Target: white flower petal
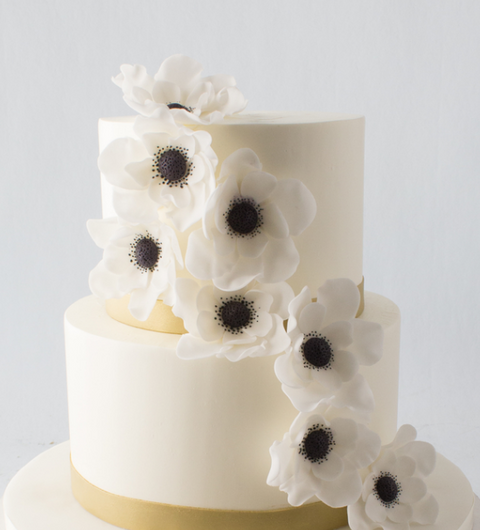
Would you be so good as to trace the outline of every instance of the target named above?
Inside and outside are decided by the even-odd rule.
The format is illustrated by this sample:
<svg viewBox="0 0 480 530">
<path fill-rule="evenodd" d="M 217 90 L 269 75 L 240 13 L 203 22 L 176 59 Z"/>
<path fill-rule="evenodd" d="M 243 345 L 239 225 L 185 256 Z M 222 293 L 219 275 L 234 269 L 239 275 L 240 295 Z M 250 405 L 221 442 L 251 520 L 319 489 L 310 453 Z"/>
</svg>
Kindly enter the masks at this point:
<svg viewBox="0 0 480 530">
<path fill-rule="evenodd" d="M 286 280 L 292 276 L 297 269 L 300 259 L 298 252 L 292 240 L 290 238 L 283 240 L 279 240 L 271 239 L 265 249 L 262 255 L 262 260 L 263 270 L 261 274 L 258 278 L 259 282 L 270 283 L 276 283 Z"/>
<path fill-rule="evenodd" d="M 342 456 L 353 450 L 358 437 L 358 430 L 359 428 L 356 422 L 352 420 L 341 418 L 333 418 L 330 423 L 334 438 L 335 444 L 335 450 L 341 448 L 345 448 L 348 452 L 342 452 Z"/>
<path fill-rule="evenodd" d="M 388 518 L 392 521 L 398 523 L 406 523 L 412 519 L 413 511 L 412 507 L 409 505 L 399 503 L 401 504 L 396 504 L 389 508 L 388 513 Z"/>
<path fill-rule="evenodd" d="M 361 495 L 362 483 L 359 473 L 349 462 L 344 462 L 344 470 L 339 478 L 330 482 L 322 482 L 320 491 L 317 493 L 317 497 L 326 504 L 332 507 L 341 507 L 355 503 Z"/>
<path fill-rule="evenodd" d="M 270 448 L 270 452 L 272 463 L 267 479 L 267 484 L 271 486 L 275 486 L 279 487 L 287 481 L 293 474 L 292 460 L 293 452 L 290 446 L 291 443 L 289 434 L 286 433 L 281 442 L 275 441 Z"/>
<path fill-rule="evenodd" d="M 403 456 L 399 456 L 392 471 L 393 474 L 398 476 L 400 480 L 410 477 L 415 473 L 416 467 L 416 463 L 414 459 L 405 455 L 401 455 Z"/>
<path fill-rule="evenodd" d="M 256 320 L 252 323 L 251 327 L 245 329 L 245 333 L 252 336 L 259 337 L 265 337 L 272 327 L 273 323 L 272 315 L 271 315 L 266 311 L 258 311 L 256 316 Z"/>
<path fill-rule="evenodd" d="M 247 285 L 257 277 L 261 268 L 262 263 L 261 258 L 240 258 L 235 260 L 235 252 L 234 254 L 215 260 L 215 265 L 218 272 L 213 278 L 214 285 L 222 290 L 229 291 L 241 289 Z M 222 274 L 220 273 L 226 271 Z"/>
<path fill-rule="evenodd" d="M 426 495 L 422 500 L 413 506 L 413 512 L 412 519 L 416 522 L 423 525 L 432 524 L 436 522 L 439 512 L 439 505 L 437 501 L 433 495 Z"/>
<path fill-rule="evenodd" d="M 290 303 L 288 307 L 289 315 L 287 326 L 287 331 L 293 334 L 298 331 L 298 320 L 303 309 L 306 305 L 312 302 L 311 294 L 308 286 L 305 286 L 300 293 Z"/>
<path fill-rule="evenodd" d="M 383 342 L 384 334 L 382 326 L 380 324 L 373 322 L 369 322 L 356 318 L 351 321 L 353 328 L 353 343 L 350 349 L 357 357 L 360 364 L 370 366 L 379 361 L 383 353 Z"/>
<path fill-rule="evenodd" d="M 262 206 L 262 213 L 263 219 L 262 230 L 263 230 L 272 237 L 278 239 L 283 239 L 289 236 L 289 227 L 278 206 L 274 203 L 268 203 Z"/>
<path fill-rule="evenodd" d="M 152 178 L 156 173 L 153 169 L 153 159 L 149 156 L 143 160 L 136 162 L 132 162 L 125 165 L 125 170 L 133 179 L 138 185 L 141 189 L 145 189 L 151 184 Z"/>
<path fill-rule="evenodd" d="M 234 175 L 240 178 L 244 177 L 249 172 L 262 169 L 262 165 L 258 157 L 254 151 L 248 148 L 241 148 L 227 157 L 223 163 L 221 168 L 219 181 L 221 182 L 231 175 Z"/>
<path fill-rule="evenodd" d="M 345 383 L 336 391 L 334 396 L 330 402 L 332 406 L 340 409 L 347 408 L 355 413 L 358 421 L 369 421 L 372 413 L 375 407 L 375 402 L 373 394 L 368 384 L 362 375 L 358 374 L 350 381 Z"/>
<path fill-rule="evenodd" d="M 421 441 L 413 441 L 406 444 L 397 451 L 399 455 L 405 455 L 409 456 L 415 460 L 417 466 L 415 471 L 425 477 L 431 474 L 435 468 L 436 464 L 436 452 L 434 447 L 429 443 Z"/>
<path fill-rule="evenodd" d="M 368 517 L 374 522 L 381 523 L 385 521 L 387 517 L 386 509 L 381 502 L 376 498 L 374 494 L 371 494 L 367 499 L 365 506 L 365 511 Z"/>
<path fill-rule="evenodd" d="M 267 292 L 263 291 L 263 285 L 261 290 L 257 288 L 251 289 L 245 293 L 245 299 L 250 302 L 253 302 L 256 310 L 260 310 L 269 312 L 273 313 L 270 308 L 271 308 L 273 301 L 273 296 Z"/>
<path fill-rule="evenodd" d="M 152 97 L 156 103 L 167 104 L 180 102 L 181 98 L 181 93 L 180 88 L 176 84 L 169 81 L 162 80 L 158 80 L 154 82 L 152 89 Z"/>
<path fill-rule="evenodd" d="M 101 172 L 110 184 L 123 188 L 133 190 L 142 189 L 142 185 L 139 185 L 125 169 L 125 165 L 135 162 L 139 162 L 145 160 L 149 155 L 142 143 L 130 138 L 121 138 L 115 140 L 106 146 L 98 158 L 98 166 Z"/>
<path fill-rule="evenodd" d="M 176 207 L 180 209 L 187 208 L 190 204 L 192 200 L 191 191 L 189 186 L 171 186 L 165 184 L 158 186 L 152 186 L 155 188 L 160 188 L 160 192 L 162 196 L 165 200 L 170 201 Z"/>
<path fill-rule="evenodd" d="M 103 249 L 105 249 L 114 233 L 119 227 L 118 219 L 115 217 L 110 218 L 97 220 L 87 220 L 87 229 L 90 235 L 94 241 L 96 245 Z"/>
<path fill-rule="evenodd" d="M 354 451 L 348 455 L 348 460 L 356 469 L 363 469 L 370 465 L 377 459 L 381 449 L 381 440 L 377 433 L 372 431 L 362 424 L 358 424 L 358 437 Z"/>
<path fill-rule="evenodd" d="M 344 464 L 342 458 L 337 454 L 332 452 L 328 455 L 326 460 L 319 463 L 312 463 L 311 469 L 313 473 L 318 479 L 328 481 L 332 481 L 338 479 L 344 470 Z"/>
<path fill-rule="evenodd" d="M 226 216 L 229 210 L 231 201 L 239 195 L 238 186 L 234 175 L 232 175 L 222 184 L 218 186 L 208 201 L 207 204 L 204 221 L 205 236 L 210 237 L 210 226 L 207 226 L 212 223 L 209 219 L 211 215 L 210 212 L 213 212 L 214 221 L 216 227 L 219 232 L 224 233 L 228 231 Z"/>
<path fill-rule="evenodd" d="M 180 54 L 176 54 L 166 59 L 161 65 L 154 77 L 154 81 L 168 81 L 177 85 L 183 89 L 182 92 L 188 93 L 194 88 L 195 84 L 199 82 L 201 73 L 203 69 L 202 65 L 198 62 L 186 56 Z"/>
<path fill-rule="evenodd" d="M 327 311 L 325 326 L 332 322 L 341 321 L 347 321 L 354 318 L 356 315 L 360 301 L 360 294 L 358 289 L 354 282 L 348 279 L 340 278 L 341 279 L 330 280 L 326 281 L 317 291 L 317 302 L 325 306 Z"/>
<path fill-rule="evenodd" d="M 181 359 L 188 360 L 195 359 L 195 360 L 213 356 L 216 355 L 219 349 L 219 343 L 216 342 L 210 343 L 197 338 L 189 334 L 183 334 L 181 337 L 177 345 L 176 352 L 177 356 Z"/>
<path fill-rule="evenodd" d="M 129 251 L 130 249 L 122 246 L 118 246 L 113 244 L 109 244 L 104 251 L 103 259 L 106 269 L 115 274 L 119 275 L 123 274 L 128 270 L 132 268 L 132 264 L 130 262 Z"/>
<path fill-rule="evenodd" d="M 389 447 L 397 448 L 403 445 L 416 439 L 417 433 L 416 429 L 412 425 L 404 424 L 399 428 L 393 441 L 385 447 L 391 448 Z"/>
<path fill-rule="evenodd" d="M 306 335 L 313 332 L 320 331 L 326 312 L 325 307 L 317 303 L 313 302 L 304 307 L 300 314 L 299 321 L 299 330 Z"/>
<path fill-rule="evenodd" d="M 282 389 L 297 410 L 301 412 L 310 412 L 314 410 L 322 399 L 329 395 L 321 392 L 321 388 L 316 383 L 312 383 L 304 388 L 297 388 L 289 387 L 283 384 Z"/>
<path fill-rule="evenodd" d="M 285 321 L 288 317 L 288 307 L 294 296 L 293 290 L 287 282 L 280 282 L 276 284 L 260 284 L 256 287 L 264 292 L 272 295 L 273 301 L 269 311 L 274 314 L 278 314 Z"/>
<path fill-rule="evenodd" d="M 295 482 L 294 487 L 288 489 L 288 490 L 281 488 L 283 491 L 287 491 L 288 495 L 288 502 L 293 506 L 299 506 L 303 504 L 315 495 L 316 488 L 311 479 L 307 476 L 302 482 L 296 483 Z M 287 483 L 286 488 L 290 485 Z"/>
<path fill-rule="evenodd" d="M 138 116 L 135 120 L 133 129 L 136 135 L 142 138 L 144 142 L 144 136 L 148 134 L 159 134 L 159 143 L 152 141 L 150 145 L 150 154 L 153 155 L 157 147 L 166 147 L 170 146 L 170 137 L 176 138 L 180 133 L 180 128 L 173 118 L 172 113 L 165 105 L 158 105 L 153 103 L 150 117 Z"/>
<path fill-rule="evenodd" d="M 214 237 L 213 241 L 215 250 L 215 253 L 221 256 L 225 256 L 230 254 L 235 251 L 236 247 L 236 240 L 231 235 L 227 233 L 223 234 L 214 229 Z"/>
<path fill-rule="evenodd" d="M 197 328 L 202 339 L 207 342 L 211 342 L 220 340 L 224 334 L 225 330 L 218 320 L 215 320 L 216 314 L 208 311 L 200 311 L 197 318 Z"/>
<path fill-rule="evenodd" d="M 358 363 L 354 355 L 347 351 L 340 351 L 342 350 L 334 352 L 332 367 L 338 374 L 342 381 L 345 382 L 352 380 L 358 371 Z"/>
<path fill-rule="evenodd" d="M 276 359 L 274 367 L 275 373 L 280 382 L 291 388 L 303 388 L 305 385 L 304 381 L 298 377 L 292 367 L 292 359 L 293 357 L 291 353 L 286 353 L 285 355 L 281 355 Z"/>
<path fill-rule="evenodd" d="M 213 260 L 212 258 L 215 254 L 213 242 L 206 239 L 201 228 L 191 233 L 189 237 L 185 259 L 185 263 L 188 270 L 193 276 L 199 279 L 206 280 L 211 279 L 231 269 L 233 263 L 226 261 L 222 261 L 218 259 Z"/>
<path fill-rule="evenodd" d="M 252 198 L 258 204 L 266 200 L 272 193 L 275 189 L 277 184 L 277 179 L 273 175 L 260 171 L 253 171 L 247 174 L 246 174 L 240 186 L 240 192 L 243 197 Z"/>
<path fill-rule="evenodd" d="M 163 149 L 170 150 L 172 138 L 171 135 L 166 132 L 149 132 L 143 134 L 142 138 L 142 142 L 150 156 L 152 160 L 152 165 L 157 161 L 153 158 L 157 156 L 159 151 Z"/>
<path fill-rule="evenodd" d="M 159 294 L 157 290 L 152 288 L 148 288 L 144 289 L 136 289 L 131 292 L 128 308 L 133 317 L 140 321 L 144 321 L 147 319 L 156 303 Z"/>
<path fill-rule="evenodd" d="M 399 499 L 401 503 L 411 505 L 421 500 L 427 493 L 427 488 L 425 482 L 419 478 L 415 477 L 406 478 L 401 481 L 402 491 Z"/>
<path fill-rule="evenodd" d="M 343 349 L 350 346 L 352 342 L 352 326 L 350 322 L 344 321 L 338 321 L 330 323 L 328 326 L 321 328 L 321 334 L 325 337 L 331 342 L 333 350 L 338 350 Z M 326 313 L 326 318 L 328 318 L 328 309 Z"/>
<path fill-rule="evenodd" d="M 288 179 L 279 181 L 274 192 L 270 197 L 271 201 L 276 203 L 279 208 L 289 227 L 289 232 L 291 236 L 296 236 L 302 233 L 312 222 L 316 214 L 316 202 L 312 194 L 308 189 L 301 181 L 294 179 Z"/>
<path fill-rule="evenodd" d="M 246 238 L 239 237 L 236 239 L 236 243 L 237 249 L 240 255 L 247 258 L 256 258 L 260 256 L 265 249 L 269 241 L 268 237 L 264 233 L 260 232 L 251 238 Z"/>
<path fill-rule="evenodd" d="M 197 313 L 195 309 L 196 305 L 196 300 L 200 287 L 198 283 L 195 280 L 187 278 L 177 278 L 175 282 L 175 294 L 176 292 L 175 302 L 172 308 L 174 315 L 183 319 L 185 328 L 191 333 L 197 334 L 198 332 L 196 325 L 197 319 Z"/>
<path fill-rule="evenodd" d="M 290 339 L 284 327 L 282 319 L 277 315 L 272 315 L 272 326 L 270 332 L 265 336 L 263 346 L 263 351 L 262 355 L 276 355 L 285 351 L 290 345 Z"/>
<path fill-rule="evenodd" d="M 112 201 L 114 209 L 119 217 L 131 223 L 147 223 L 158 220 L 158 205 L 150 198 L 148 190 L 133 191 L 127 191 L 116 187 L 113 191 Z"/>
</svg>

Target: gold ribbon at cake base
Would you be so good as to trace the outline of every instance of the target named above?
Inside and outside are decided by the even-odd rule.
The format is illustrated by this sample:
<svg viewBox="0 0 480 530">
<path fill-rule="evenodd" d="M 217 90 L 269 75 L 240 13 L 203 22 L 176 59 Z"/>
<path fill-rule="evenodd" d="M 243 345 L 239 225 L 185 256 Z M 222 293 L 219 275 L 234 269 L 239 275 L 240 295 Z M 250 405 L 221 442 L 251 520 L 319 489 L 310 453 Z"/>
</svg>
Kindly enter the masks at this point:
<svg viewBox="0 0 480 530">
<path fill-rule="evenodd" d="M 71 463 L 72 490 L 77 501 L 90 513 L 108 523 L 127 530 L 335 530 L 347 524 L 347 508 L 331 508 L 321 502 L 317 502 L 297 507 L 263 511 L 220 510 L 180 506 L 140 500 L 112 494 L 93 485 L 80 475 Z"/>
<path fill-rule="evenodd" d="M 143 321 L 138 320 L 132 316 L 128 308 L 130 297 L 131 296 L 127 295 L 120 299 L 110 299 L 106 300 L 106 310 L 108 315 L 115 320 L 133 327 L 151 331 L 174 334 L 183 334 L 188 333 L 184 326 L 183 320 L 173 314 L 172 308 L 160 300 L 157 301 L 152 311 L 147 320 Z M 358 286 L 360 294 L 360 302 L 357 314 L 357 318 L 363 313 L 365 304 L 364 299 L 364 278 Z"/>
</svg>

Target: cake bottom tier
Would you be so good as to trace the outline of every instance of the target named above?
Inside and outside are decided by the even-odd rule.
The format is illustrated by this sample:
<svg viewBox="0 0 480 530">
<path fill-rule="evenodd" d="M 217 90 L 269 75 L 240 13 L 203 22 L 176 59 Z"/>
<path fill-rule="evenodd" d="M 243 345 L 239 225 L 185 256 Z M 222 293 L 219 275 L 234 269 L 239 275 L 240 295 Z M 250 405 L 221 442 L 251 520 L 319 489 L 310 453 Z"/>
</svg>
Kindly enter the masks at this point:
<svg viewBox="0 0 480 530">
<path fill-rule="evenodd" d="M 6 530 L 113 530 L 120 528 L 100 520 L 83 509 L 73 496 L 71 489 L 70 462 L 70 444 L 66 442 L 43 453 L 22 469 L 13 479 L 7 488 L 4 498 L 4 506 Z M 474 522 L 474 496 L 468 480 L 456 466 L 443 457 L 439 455 L 436 471 L 428 478 L 428 485 L 440 503 L 440 513 L 436 525 L 419 526 L 418 530 L 472 530 Z M 318 520 L 314 526 L 303 526 L 291 527 L 291 530 L 321 530 Z M 156 526 L 149 527 L 171 530 L 158 521 Z M 194 525 L 184 529 L 177 526 L 174 530 L 196 530 Z M 252 530 L 248 525 L 244 530 Z M 135 528 L 133 525 L 124 528 Z M 478 522 L 475 528 L 479 529 Z M 137 530 L 147 530 L 143 528 Z"/>
</svg>

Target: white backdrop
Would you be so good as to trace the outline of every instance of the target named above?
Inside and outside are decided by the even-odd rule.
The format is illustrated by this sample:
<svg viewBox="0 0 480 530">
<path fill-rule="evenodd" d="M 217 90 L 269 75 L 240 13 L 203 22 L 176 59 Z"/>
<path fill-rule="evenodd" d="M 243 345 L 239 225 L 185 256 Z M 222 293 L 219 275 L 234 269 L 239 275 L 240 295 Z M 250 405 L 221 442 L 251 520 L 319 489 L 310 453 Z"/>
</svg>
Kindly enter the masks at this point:
<svg viewBox="0 0 480 530">
<path fill-rule="evenodd" d="M 480 489 L 480 389 L 478 385 L 480 330 L 480 97 L 480 3 L 475 0 L 173 0 L 0 0 L 0 68 L 1 266 L 2 278 L 0 382 L 0 497 L 11 476 L 39 452 L 68 438 L 68 430 L 62 316 L 68 305 L 88 293 L 87 275 L 102 255 L 86 233 L 85 220 L 100 217 L 100 186 L 96 166 L 98 117 L 131 114 L 109 77 L 118 74 L 120 63 L 143 64 L 154 74 L 163 59 L 176 52 L 191 55 L 205 65 L 205 74 L 231 73 L 250 102 L 248 110 L 301 110 L 357 112 L 367 116 L 365 200 L 365 286 L 398 302 L 403 315 L 399 421 L 415 424 L 420 438 L 431 442 L 464 470 L 478 493 Z"/>
</svg>

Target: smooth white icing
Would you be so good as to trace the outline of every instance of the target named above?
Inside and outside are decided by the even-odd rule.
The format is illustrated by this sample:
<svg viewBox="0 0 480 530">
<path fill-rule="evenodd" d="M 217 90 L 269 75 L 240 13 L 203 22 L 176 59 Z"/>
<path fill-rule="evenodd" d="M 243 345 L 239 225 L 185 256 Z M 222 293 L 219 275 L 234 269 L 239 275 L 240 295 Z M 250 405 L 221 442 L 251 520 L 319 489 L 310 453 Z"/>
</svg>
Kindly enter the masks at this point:
<svg viewBox="0 0 480 530">
<path fill-rule="evenodd" d="M 105 490 L 124 496 L 179 505 L 226 509 L 270 509 L 288 506 L 286 494 L 265 484 L 270 467 L 269 447 L 287 432 L 297 413 L 282 390 L 273 368 L 276 357 L 247 358 L 236 363 L 212 357 L 189 362 L 178 358 L 174 350 L 180 336 L 145 331 L 121 324 L 108 317 L 101 303 L 91 296 L 74 303 L 67 311 L 65 325 L 70 426 L 73 464 L 88 481 Z M 383 359 L 365 374 L 379 404 L 372 421 L 372 428 L 382 436 L 384 444 L 392 439 L 396 431 L 399 332 L 400 318 L 398 309 L 389 299 L 367 292 L 364 319 L 377 321 L 385 327 L 385 351 Z"/>
<path fill-rule="evenodd" d="M 314 291 L 328 279 L 346 276 L 358 284 L 362 281 L 363 223 L 364 117 L 356 115 L 286 112 L 260 112 L 227 118 L 221 124 L 197 126 L 213 135 L 212 146 L 219 159 L 218 172 L 224 159 L 241 147 L 248 147 L 255 151 L 263 165 L 263 170 L 274 175 L 279 179 L 294 178 L 301 180 L 313 194 L 317 202 L 317 214 L 312 224 L 298 237 L 293 238 L 300 255 L 300 264 L 296 272 L 288 281 L 297 294 L 307 284 Z M 99 142 L 101 151 L 116 138 L 133 137 L 133 117 L 107 118 L 99 120 Z M 108 218 L 114 214 L 112 203 L 112 187 L 102 175 L 102 194 L 103 216 Z M 201 227 L 198 222 L 192 229 L 180 234 L 180 245 L 185 253 L 187 238 L 190 232 Z M 185 270 L 179 276 L 189 276 Z"/>
<path fill-rule="evenodd" d="M 117 528 L 95 517 L 82 508 L 72 495 L 70 483 L 70 468 L 69 464 L 70 446 L 67 442 L 44 452 L 21 470 L 13 479 L 6 490 L 4 500 L 6 530 L 113 530 Z M 440 504 L 440 514 L 436 525 L 418 526 L 418 530 L 471 530 L 474 516 L 474 497 L 471 487 L 462 472 L 453 464 L 443 457 L 439 456 L 437 468 L 433 475 L 428 479 L 430 488 L 435 492 Z M 346 527 L 338 530 L 350 530 Z"/>
</svg>

